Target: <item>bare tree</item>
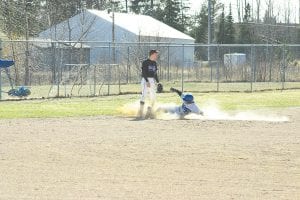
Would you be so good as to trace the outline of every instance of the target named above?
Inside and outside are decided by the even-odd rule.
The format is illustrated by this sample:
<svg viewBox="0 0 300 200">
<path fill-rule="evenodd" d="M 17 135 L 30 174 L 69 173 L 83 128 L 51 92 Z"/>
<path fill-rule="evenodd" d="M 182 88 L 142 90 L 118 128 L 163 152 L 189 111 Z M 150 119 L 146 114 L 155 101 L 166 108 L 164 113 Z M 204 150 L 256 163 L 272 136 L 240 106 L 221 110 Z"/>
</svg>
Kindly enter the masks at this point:
<svg viewBox="0 0 300 200">
<path fill-rule="evenodd" d="M 257 5 L 256 10 L 257 10 L 256 13 L 257 17 L 256 20 L 258 24 L 260 21 L 260 14 L 261 4 L 261 0 L 256 0 L 256 7 Z"/>
<path fill-rule="evenodd" d="M 8 11 L 12 10 L 11 6 L 12 6 L 10 1 L 3 1 L 1 5 L 1 8 L 3 5 L 6 9 L 6 12 L 4 16 L 5 16 L 4 18 L 6 19 L 5 28 L 7 32 L 7 35 L 9 39 L 14 39 L 13 29 L 12 25 L 13 27 L 12 17 L 13 19 L 12 13 Z M 20 81 L 19 66 L 16 64 L 15 63 L 14 69 L 15 79 L 15 83 L 16 85 L 20 85 Z M 15 43 L 11 42 L 10 41 L 10 46 L 12 54 L 13 59 L 16 60 L 16 50 Z"/>
<path fill-rule="evenodd" d="M 30 72 L 29 61 L 29 42 L 28 44 L 29 36 L 29 29 L 28 12 L 28 8 L 30 4 L 27 0 L 24 0 L 25 19 L 26 30 L 25 31 L 25 37 L 26 41 L 25 46 L 25 72 L 24 83 L 25 85 L 29 85 Z"/>
<path fill-rule="evenodd" d="M 242 16 L 242 20 L 243 19 L 244 13 L 244 6 L 246 6 L 246 0 L 245 0 L 245 4 L 243 3 L 244 1 L 242 0 L 241 1 L 241 8 L 242 14 L 241 12 Z"/>
<path fill-rule="evenodd" d="M 268 15 L 267 17 L 269 18 L 274 17 L 274 12 L 273 14 L 274 6 L 273 0 L 266 0 L 267 9 Z"/>
<path fill-rule="evenodd" d="M 288 24 L 290 24 L 291 13 L 290 2 L 289 0 L 288 3 L 287 7 L 285 7 L 285 11 L 284 14 L 285 12 L 284 20 L 285 18 L 284 22 Z"/>
<path fill-rule="evenodd" d="M 242 21 L 242 20 L 241 8 L 242 10 L 241 6 L 242 6 L 241 0 L 237 0 L 236 7 L 237 5 L 238 18 L 238 22 L 241 23 Z"/>
</svg>

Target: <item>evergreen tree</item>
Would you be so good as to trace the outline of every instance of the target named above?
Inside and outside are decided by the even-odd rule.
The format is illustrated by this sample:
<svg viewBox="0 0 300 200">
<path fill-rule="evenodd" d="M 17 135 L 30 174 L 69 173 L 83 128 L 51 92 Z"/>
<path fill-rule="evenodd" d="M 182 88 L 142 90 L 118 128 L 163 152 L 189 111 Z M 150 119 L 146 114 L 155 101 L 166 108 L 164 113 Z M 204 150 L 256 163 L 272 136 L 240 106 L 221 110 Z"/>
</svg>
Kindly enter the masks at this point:
<svg viewBox="0 0 300 200">
<path fill-rule="evenodd" d="M 105 9 L 109 1 L 110 0 L 85 0 L 86 8 L 89 9 L 96 9 L 101 10 Z"/>
<path fill-rule="evenodd" d="M 224 7 L 218 21 L 218 29 L 216 32 L 216 39 L 217 43 L 222 44 L 231 44 L 235 43 L 235 36 L 234 38 L 235 32 L 234 25 L 234 21 L 232 16 L 231 5 L 230 5 L 229 9 L 229 13 L 225 18 Z"/>
<path fill-rule="evenodd" d="M 0 0 L 0 15 L 2 20 L 4 32 L 12 39 L 14 39 L 25 36 L 27 32 L 29 36 L 34 36 L 42 29 L 40 28 L 45 26 L 41 20 L 41 15 L 38 14 L 41 7 L 40 0 L 36 0 L 14 1 L 10 1 Z"/>
<path fill-rule="evenodd" d="M 238 42 L 242 44 L 251 44 L 253 41 L 253 37 L 251 33 L 251 28 L 249 24 L 250 21 L 251 23 L 251 14 L 250 16 L 251 8 L 249 3 L 248 3 L 245 8 L 245 14 L 243 18 L 243 23 L 240 24 L 240 30 L 239 35 Z"/>
<path fill-rule="evenodd" d="M 218 20 L 218 27 L 216 33 L 216 42 L 219 44 L 223 44 L 225 40 L 225 17 L 224 8 L 223 6 L 222 12 Z"/>
<path fill-rule="evenodd" d="M 234 34 L 235 36 L 234 22 L 232 14 L 231 3 L 229 9 L 229 13 L 226 17 L 225 22 L 225 32 L 224 43 L 227 44 L 231 44 L 235 43 L 235 39 Z"/>
<path fill-rule="evenodd" d="M 163 21 L 164 17 L 164 11 L 162 7 L 161 8 L 161 4 L 160 4 L 156 6 L 155 6 L 153 11 L 151 15 L 152 17 L 160 21 Z"/>
<path fill-rule="evenodd" d="M 264 25 L 265 24 L 267 25 L 263 27 L 264 35 L 264 39 L 263 37 L 262 41 L 268 43 L 272 43 L 276 42 L 280 40 L 280 37 L 277 37 L 276 31 L 274 31 L 273 27 L 269 25 L 275 25 L 276 23 L 276 17 L 272 16 L 271 11 L 268 9 L 267 9 L 264 16 L 263 21 Z"/>
<path fill-rule="evenodd" d="M 196 42 L 205 43 L 207 43 L 208 31 L 208 6 L 207 1 L 204 3 L 203 3 L 199 14 L 196 14 L 194 17 L 194 26 L 192 27 L 191 34 L 196 40 Z M 212 7 L 211 14 L 212 18 L 211 22 L 212 24 L 211 25 L 212 31 L 211 29 L 212 35 L 212 41 L 216 41 L 214 35 L 215 37 L 214 31 L 215 33 L 215 26 L 217 26 L 217 24 L 215 23 L 217 16 L 218 11 L 222 8 L 222 4 L 218 3 L 218 1 L 216 0 L 211 0 L 211 9 Z"/>
<path fill-rule="evenodd" d="M 188 0 L 164 0 L 160 1 L 154 0 L 133 0 L 130 7 L 132 12 L 136 13 L 137 14 L 143 14 L 151 16 L 155 18 L 160 21 L 161 21 L 178 30 L 183 32 L 186 30 L 189 23 L 189 18 L 187 14 L 187 9 L 189 8 L 187 5 Z"/>
<path fill-rule="evenodd" d="M 180 17 L 181 13 L 180 6 L 180 2 L 177 0 L 166 0 L 165 2 L 164 13 L 163 22 L 172 27 L 178 30 L 183 31 L 183 29 Z"/>
<path fill-rule="evenodd" d="M 130 7 L 132 12 L 137 13 L 135 14 L 139 14 L 143 13 L 143 8 L 145 5 L 146 0 L 133 0 L 131 1 L 131 5 Z"/>
<path fill-rule="evenodd" d="M 187 31 L 189 28 L 191 24 L 191 18 L 190 14 L 188 14 L 190 8 L 189 4 L 189 0 L 181 0 L 180 3 L 181 16 L 180 18 L 183 32 L 187 32 Z"/>
<path fill-rule="evenodd" d="M 193 24 L 191 28 L 190 35 L 194 38 L 196 43 L 207 43 L 207 39 L 208 21 L 207 4 L 202 4 L 202 6 L 200 12 L 193 17 Z"/>
<path fill-rule="evenodd" d="M 163 21 L 164 19 L 164 7 L 163 9 L 164 0 L 160 2 L 155 0 L 132 0 L 131 3 L 130 7 L 131 11 L 137 14 L 142 14 L 151 16 L 155 18 L 160 21 Z"/>
<path fill-rule="evenodd" d="M 151 16 L 156 15 L 154 14 L 157 7 L 161 7 L 160 6 L 159 2 L 158 2 L 154 0 L 132 0 L 130 6 L 131 12 L 133 12 L 137 14 L 145 14 Z"/>
<path fill-rule="evenodd" d="M 49 20 L 48 19 L 49 26 L 52 26 L 70 18 L 71 17 L 81 12 L 81 8 L 80 10 L 78 3 L 78 0 L 74 1 L 62 0 L 46 0 L 45 8 L 46 16 L 47 16 Z"/>
<path fill-rule="evenodd" d="M 268 10 L 266 10 L 263 20 L 263 23 L 268 24 L 276 24 L 276 17 L 275 16 L 271 16 L 270 11 Z"/>
</svg>

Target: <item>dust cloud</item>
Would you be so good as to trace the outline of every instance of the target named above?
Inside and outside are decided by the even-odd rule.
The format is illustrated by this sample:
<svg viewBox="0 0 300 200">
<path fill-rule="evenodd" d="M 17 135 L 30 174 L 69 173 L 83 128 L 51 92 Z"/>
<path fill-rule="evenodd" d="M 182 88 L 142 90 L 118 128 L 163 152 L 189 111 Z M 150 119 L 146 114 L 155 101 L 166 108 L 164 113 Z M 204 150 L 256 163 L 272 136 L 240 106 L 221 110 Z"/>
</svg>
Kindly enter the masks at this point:
<svg viewBox="0 0 300 200">
<path fill-rule="evenodd" d="M 275 114 L 266 112 L 265 110 L 258 110 L 236 111 L 225 111 L 219 108 L 219 106 L 213 101 L 209 101 L 199 108 L 204 112 L 204 116 L 194 114 L 190 114 L 184 117 L 185 119 L 202 120 L 219 120 L 254 121 L 261 121 L 278 122 L 282 122 L 289 121 L 289 118 L 285 116 L 279 116 Z M 161 103 L 156 103 L 154 110 L 156 119 L 165 120 L 175 120 L 180 119 L 180 116 L 172 111 L 178 106 L 181 106 L 174 103 L 163 104 Z M 119 108 L 119 112 L 126 117 L 136 117 L 139 109 L 140 108 L 139 101 L 127 104 Z M 147 104 L 145 104 L 144 109 L 144 115 L 147 109 Z"/>
</svg>

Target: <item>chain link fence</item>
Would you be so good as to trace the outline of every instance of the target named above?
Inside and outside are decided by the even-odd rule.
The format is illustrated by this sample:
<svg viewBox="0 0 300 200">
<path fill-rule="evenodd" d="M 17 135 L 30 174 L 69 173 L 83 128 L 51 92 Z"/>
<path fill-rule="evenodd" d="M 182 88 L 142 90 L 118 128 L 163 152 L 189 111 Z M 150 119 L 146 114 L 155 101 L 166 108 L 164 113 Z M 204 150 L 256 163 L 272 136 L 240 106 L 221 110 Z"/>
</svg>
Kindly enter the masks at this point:
<svg viewBox="0 0 300 200">
<path fill-rule="evenodd" d="M 113 95 L 132 93 L 140 93 L 141 67 L 141 62 L 148 57 L 149 49 L 156 49 L 160 51 L 158 62 L 159 68 L 159 77 L 166 89 L 171 86 L 180 88 L 185 91 L 196 92 L 227 91 L 253 91 L 285 89 L 300 89 L 300 45 L 263 44 L 253 45 L 210 45 L 155 43 L 130 43 L 88 42 L 61 41 L 57 42 L 44 40 L 43 41 L 33 40 L 31 41 L 1 41 L 0 59 L 10 59 L 15 61 L 15 65 L 6 70 L 1 68 L 0 86 L 1 90 L 1 100 L 14 98 L 7 95 L 7 91 L 14 87 L 27 86 L 31 91 L 29 98 L 67 97 L 76 96 L 90 96 Z"/>
</svg>

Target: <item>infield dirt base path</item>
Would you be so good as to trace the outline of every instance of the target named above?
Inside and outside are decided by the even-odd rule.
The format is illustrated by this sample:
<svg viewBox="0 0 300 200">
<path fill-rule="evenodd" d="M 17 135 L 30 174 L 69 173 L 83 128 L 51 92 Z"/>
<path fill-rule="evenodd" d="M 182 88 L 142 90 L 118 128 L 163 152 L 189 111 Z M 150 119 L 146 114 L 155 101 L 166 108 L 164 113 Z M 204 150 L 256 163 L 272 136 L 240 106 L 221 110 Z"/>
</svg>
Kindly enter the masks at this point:
<svg viewBox="0 0 300 200">
<path fill-rule="evenodd" d="M 65 118 L 61 119 L 36 119 L 0 120 L 0 199 L 6 200 L 13 199 L 70 199 L 103 199 L 108 200 L 157 199 L 202 199 L 270 199 L 274 200 L 281 199 L 300 200 L 300 108 L 275 111 L 290 118 L 289 122 L 241 121 L 182 120 L 165 121 L 161 120 L 154 120 L 134 121 L 130 118 L 108 117 Z"/>
</svg>

